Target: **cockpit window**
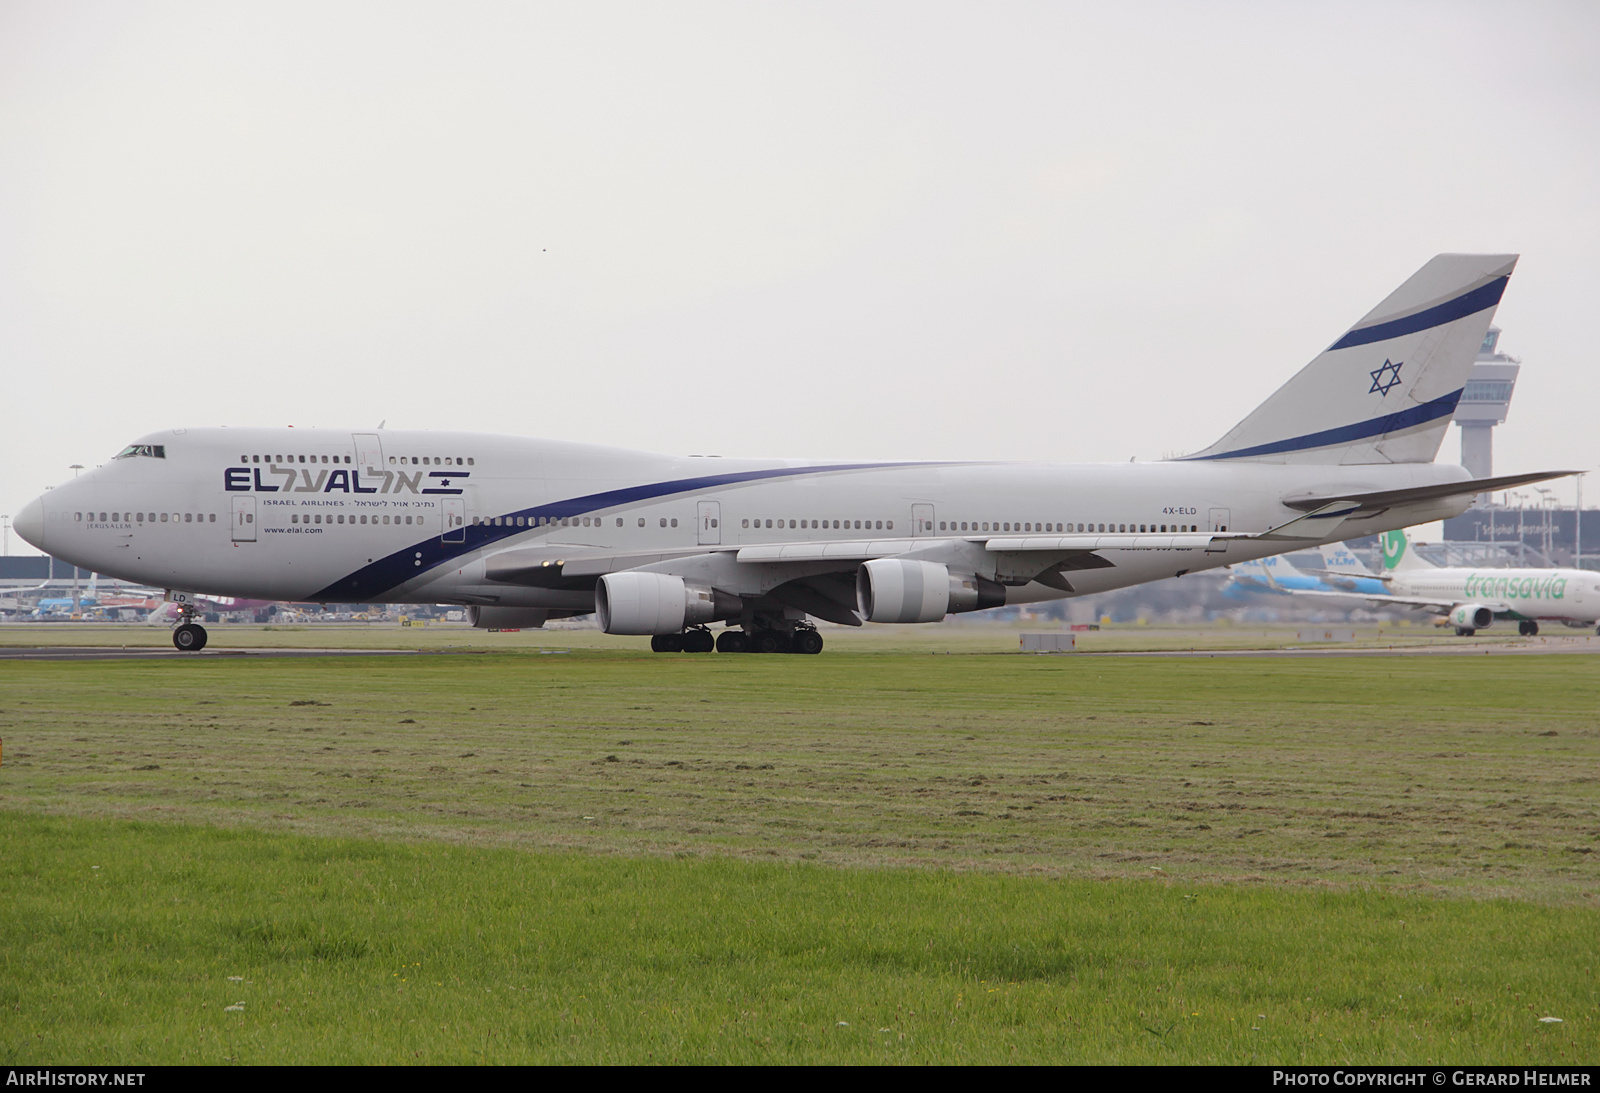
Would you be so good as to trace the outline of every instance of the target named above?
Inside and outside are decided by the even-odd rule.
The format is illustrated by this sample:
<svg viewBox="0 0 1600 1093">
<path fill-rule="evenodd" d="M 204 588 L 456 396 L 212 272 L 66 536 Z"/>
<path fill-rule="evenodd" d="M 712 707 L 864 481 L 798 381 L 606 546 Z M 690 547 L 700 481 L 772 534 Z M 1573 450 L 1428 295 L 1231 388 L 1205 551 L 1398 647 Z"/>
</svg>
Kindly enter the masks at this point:
<svg viewBox="0 0 1600 1093">
<path fill-rule="evenodd" d="M 128 446 L 114 457 L 114 459 L 121 459 L 137 457 L 147 457 L 165 459 L 165 445 L 134 444 Z"/>
</svg>

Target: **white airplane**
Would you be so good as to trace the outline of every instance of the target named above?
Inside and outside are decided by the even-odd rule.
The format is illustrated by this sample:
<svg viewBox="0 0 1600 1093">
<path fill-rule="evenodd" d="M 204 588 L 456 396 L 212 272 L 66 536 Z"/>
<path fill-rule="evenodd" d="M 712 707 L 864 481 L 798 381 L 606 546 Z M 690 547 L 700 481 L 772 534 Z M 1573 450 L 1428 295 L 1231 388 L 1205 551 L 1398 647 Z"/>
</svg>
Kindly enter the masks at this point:
<svg viewBox="0 0 1600 1093">
<path fill-rule="evenodd" d="M 1475 480 L 1462 468 L 1432 462 L 1517 258 L 1510 256 L 1436 256 L 1216 443 L 1188 457 L 1154 463 L 1060 465 L 977 462 L 818 463 L 673 457 L 580 444 L 479 434 L 315 429 L 175 429 L 140 438 L 107 463 L 30 501 L 13 525 L 39 549 L 97 571 L 161 587 L 185 610 L 173 640 L 180 651 L 203 648 L 207 635 L 192 619 L 196 594 L 330 603 L 443 603 L 469 606 L 476 626 L 511 629 L 593 611 L 609 634 L 650 635 L 657 651 L 819 651 L 823 641 L 808 616 L 843 624 L 936 622 L 949 613 L 1089 594 L 1455 515 L 1478 493 L 1571 473 L 1553 472 Z M 707 624 L 729 624 L 714 641 Z"/>
<path fill-rule="evenodd" d="M 1538 635 L 1540 621 L 1558 621 L 1575 628 L 1594 626 L 1600 634 L 1600 572 L 1572 569 L 1436 567 L 1415 555 L 1403 530 L 1393 530 L 1382 536 L 1384 574 L 1380 578 L 1387 586 L 1386 593 L 1364 597 L 1370 600 L 1429 609 L 1444 614 L 1459 636 L 1469 636 L 1492 625 L 1497 618 L 1517 620 L 1521 636 Z"/>
</svg>

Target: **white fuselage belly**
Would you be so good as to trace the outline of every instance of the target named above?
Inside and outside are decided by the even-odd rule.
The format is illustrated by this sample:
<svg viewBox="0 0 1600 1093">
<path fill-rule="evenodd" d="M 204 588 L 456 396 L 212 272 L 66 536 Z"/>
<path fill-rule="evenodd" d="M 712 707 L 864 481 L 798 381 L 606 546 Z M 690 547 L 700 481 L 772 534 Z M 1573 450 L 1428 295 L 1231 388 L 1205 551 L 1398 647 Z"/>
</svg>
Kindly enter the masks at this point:
<svg viewBox="0 0 1600 1093">
<path fill-rule="evenodd" d="M 208 594 L 293 601 L 466 603 L 566 607 L 592 603 L 592 593 L 511 585 L 486 579 L 484 559 L 509 549 L 544 548 L 581 555 L 845 540 L 984 540 L 996 535 L 1087 527 L 1262 531 L 1301 515 L 1281 502 L 1286 497 L 1400 489 L 1467 479 L 1460 467 L 1424 463 L 1335 466 L 1218 461 L 1127 464 L 843 463 L 670 457 L 604 447 L 479 434 L 384 432 L 379 455 L 361 451 L 361 434 L 332 430 L 190 429 L 143 438 L 166 449 L 163 458 L 120 458 L 45 495 L 44 549 L 67 561 L 126 580 Z M 1072 573 L 1074 594 L 1099 592 L 1290 549 L 1288 544 L 1233 542 L 1212 550 L 1102 551 L 1113 566 Z M 1455 496 L 1340 524 L 1336 538 L 1345 539 L 1460 513 L 1469 499 Z M 1060 598 L 1068 593 L 1038 583 L 1007 589 L 1008 603 Z"/>
</svg>

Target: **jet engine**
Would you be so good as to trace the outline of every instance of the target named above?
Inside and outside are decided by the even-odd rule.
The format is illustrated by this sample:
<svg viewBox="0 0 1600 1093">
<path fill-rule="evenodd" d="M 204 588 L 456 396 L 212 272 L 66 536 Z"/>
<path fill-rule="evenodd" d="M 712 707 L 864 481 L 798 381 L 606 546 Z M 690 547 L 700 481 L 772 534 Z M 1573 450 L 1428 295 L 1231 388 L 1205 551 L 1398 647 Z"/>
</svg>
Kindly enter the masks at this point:
<svg viewBox="0 0 1600 1093">
<path fill-rule="evenodd" d="M 857 599 L 861 615 L 869 621 L 884 623 L 922 623 L 940 621 L 946 613 L 980 610 L 1004 605 L 1005 589 L 997 583 L 975 575 L 955 576 L 943 564 L 903 559 L 876 559 L 863 564 L 857 571 Z"/>
<path fill-rule="evenodd" d="M 568 609 L 521 607 L 472 606 L 467 609 L 469 622 L 476 628 L 509 630 L 542 628 L 548 620 L 575 616 L 587 612 Z"/>
<path fill-rule="evenodd" d="M 1448 617 L 1450 623 L 1459 629 L 1475 630 L 1489 628 L 1495 619 L 1493 609 L 1480 604 L 1465 604 L 1454 607 Z"/>
<path fill-rule="evenodd" d="M 664 574 L 628 571 L 608 574 L 600 578 L 595 591 L 596 612 L 602 629 L 609 634 L 649 635 L 679 633 L 687 626 L 735 617 L 742 609 L 740 598 L 707 587 L 688 583 L 682 577 Z"/>
</svg>

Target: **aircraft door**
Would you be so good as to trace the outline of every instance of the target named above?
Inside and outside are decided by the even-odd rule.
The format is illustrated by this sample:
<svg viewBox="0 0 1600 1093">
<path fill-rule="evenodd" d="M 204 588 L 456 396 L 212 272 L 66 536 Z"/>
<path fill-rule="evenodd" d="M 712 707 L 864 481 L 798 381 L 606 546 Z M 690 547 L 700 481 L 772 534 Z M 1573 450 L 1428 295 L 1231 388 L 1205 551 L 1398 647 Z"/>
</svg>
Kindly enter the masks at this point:
<svg viewBox="0 0 1600 1093">
<path fill-rule="evenodd" d="M 256 499 L 254 495 L 235 495 L 232 499 L 232 541 L 237 542 L 257 542 L 256 519 Z"/>
<path fill-rule="evenodd" d="M 1209 530 L 1215 532 L 1229 530 L 1230 518 L 1230 508 L 1210 508 L 1209 513 Z"/>
<path fill-rule="evenodd" d="M 912 509 L 912 535 L 917 538 L 934 534 L 934 506 L 930 504 L 913 504 Z"/>
<path fill-rule="evenodd" d="M 460 498 L 450 498 L 443 501 L 443 529 L 441 539 L 445 542 L 464 542 L 465 519 L 464 500 Z"/>
<path fill-rule="evenodd" d="M 697 506 L 698 545 L 720 545 L 720 503 L 716 501 L 700 501 Z"/>
<path fill-rule="evenodd" d="M 384 465 L 384 460 L 380 437 L 375 434 L 352 434 L 357 453 L 358 473 L 370 480 L 381 477 Z"/>
</svg>

